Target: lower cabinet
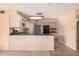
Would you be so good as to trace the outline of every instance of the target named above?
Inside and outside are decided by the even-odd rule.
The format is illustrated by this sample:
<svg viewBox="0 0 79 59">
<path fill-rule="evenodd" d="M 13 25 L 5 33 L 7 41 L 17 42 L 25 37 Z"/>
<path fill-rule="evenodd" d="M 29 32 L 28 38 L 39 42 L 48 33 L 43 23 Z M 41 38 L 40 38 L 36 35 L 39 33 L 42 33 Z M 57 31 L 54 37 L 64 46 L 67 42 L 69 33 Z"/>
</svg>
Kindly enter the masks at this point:
<svg viewBox="0 0 79 59">
<path fill-rule="evenodd" d="M 54 50 L 54 36 L 53 36 L 47 35 L 49 36 L 45 35 L 47 36 L 43 35 L 44 36 L 38 35 L 33 35 L 21 36 L 15 35 L 17 36 L 10 36 L 10 49 L 13 50 Z"/>
</svg>

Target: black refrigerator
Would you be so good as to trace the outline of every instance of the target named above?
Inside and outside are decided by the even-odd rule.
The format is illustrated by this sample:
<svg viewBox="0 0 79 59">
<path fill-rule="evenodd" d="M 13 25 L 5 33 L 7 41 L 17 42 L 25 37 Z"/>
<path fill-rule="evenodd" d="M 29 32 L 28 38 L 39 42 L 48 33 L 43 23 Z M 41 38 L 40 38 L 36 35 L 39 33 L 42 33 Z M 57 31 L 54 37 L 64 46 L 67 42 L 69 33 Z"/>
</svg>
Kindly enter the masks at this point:
<svg viewBox="0 0 79 59">
<path fill-rule="evenodd" d="M 49 34 L 50 33 L 49 30 L 49 25 L 43 25 L 43 34 Z"/>
</svg>

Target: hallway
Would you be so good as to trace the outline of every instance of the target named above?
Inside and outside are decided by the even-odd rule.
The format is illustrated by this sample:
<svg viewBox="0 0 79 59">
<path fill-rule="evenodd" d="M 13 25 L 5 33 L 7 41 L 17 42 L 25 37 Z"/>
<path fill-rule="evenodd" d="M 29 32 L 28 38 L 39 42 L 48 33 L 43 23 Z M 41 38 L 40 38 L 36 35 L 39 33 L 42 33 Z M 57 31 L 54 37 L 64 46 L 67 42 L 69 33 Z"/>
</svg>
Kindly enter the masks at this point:
<svg viewBox="0 0 79 59">
<path fill-rule="evenodd" d="M 55 50 L 53 51 L 49 51 L 50 55 L 53 56 L 78 56 L 79 54 L 79 48 L 78 51 L 74 51 L 70 48 L 61 43 L 57 41 L 55 41 Z"/>
</svg>

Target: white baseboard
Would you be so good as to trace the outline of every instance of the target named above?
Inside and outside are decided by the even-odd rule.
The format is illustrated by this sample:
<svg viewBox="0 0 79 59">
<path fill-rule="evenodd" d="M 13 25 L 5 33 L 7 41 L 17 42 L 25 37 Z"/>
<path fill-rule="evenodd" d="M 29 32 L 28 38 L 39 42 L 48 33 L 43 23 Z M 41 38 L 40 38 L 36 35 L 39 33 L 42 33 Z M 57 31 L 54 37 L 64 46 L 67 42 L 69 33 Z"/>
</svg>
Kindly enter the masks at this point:
<svg viewBox="0 0 79 59">
<path fill-rule="evenodd" d="M 77 51 L 77 49 L 75 48 L 70 47 L 69 45 L 65 44 L 65 45 L 75 51 Z"/>
<path fill-rule="evenodd" d="M 55 50 L 53 49 L 0 49 L 1 50 Z"/>
</svg>

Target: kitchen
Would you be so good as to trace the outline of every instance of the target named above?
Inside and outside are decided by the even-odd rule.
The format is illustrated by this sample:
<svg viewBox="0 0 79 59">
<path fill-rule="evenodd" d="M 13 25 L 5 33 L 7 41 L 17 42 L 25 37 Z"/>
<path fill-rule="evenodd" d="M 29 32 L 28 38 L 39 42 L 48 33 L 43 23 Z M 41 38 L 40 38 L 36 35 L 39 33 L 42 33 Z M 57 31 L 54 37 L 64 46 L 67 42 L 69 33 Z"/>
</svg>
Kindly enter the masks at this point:
<svg viewBox="0 0 79 59">
<path fill-rule="evenodd" d="M 19 14 L 15 16 L 12 16 L 10 19 L 10 49 L 13 50 L 54 50 L 54 39 L 57 39 L 57 30 L 56 26 L 57 28 L 56 19 L 52 21 L 53 20 L 45 18 L 43 15 L 38 15 L 38 14 L 33 16 L 29 15 L 31 16 L 26 16 L 28 15 L 24 16 L 25 15 L 21 12 L 16 12 Z"/>
</svg>

